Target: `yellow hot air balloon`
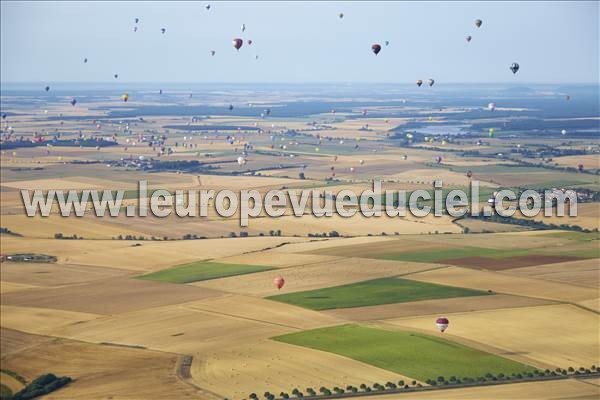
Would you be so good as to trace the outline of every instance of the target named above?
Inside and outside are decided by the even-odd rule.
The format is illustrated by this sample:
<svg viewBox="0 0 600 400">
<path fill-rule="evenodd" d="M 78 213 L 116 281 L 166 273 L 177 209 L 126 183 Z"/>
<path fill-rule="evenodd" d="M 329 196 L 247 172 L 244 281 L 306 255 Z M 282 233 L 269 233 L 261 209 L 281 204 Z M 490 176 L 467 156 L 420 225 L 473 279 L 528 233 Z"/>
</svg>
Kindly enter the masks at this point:
<svg viewBox="0 0 600 400">
<path fill-rule="evenodd" d="M 128 93 L 124 93 L 121 97 L 121 99 L 125 102 L 127 102 L 129 98 L 129 97 Z"/>
<path fill-rule="evenodd" d="M 488 133 L 490 138 L 494 137 L 495 128 L 489 128 Z"/>
</svg>

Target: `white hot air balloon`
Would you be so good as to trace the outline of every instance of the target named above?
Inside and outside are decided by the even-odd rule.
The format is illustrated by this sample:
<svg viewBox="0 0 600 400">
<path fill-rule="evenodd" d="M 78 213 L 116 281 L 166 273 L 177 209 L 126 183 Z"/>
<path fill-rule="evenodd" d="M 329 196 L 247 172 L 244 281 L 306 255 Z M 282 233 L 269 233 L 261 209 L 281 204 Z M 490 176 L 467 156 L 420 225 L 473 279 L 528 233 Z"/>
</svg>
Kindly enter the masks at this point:
<svg viewBox="0 0 600 400">
<path fill-rule="evenodd" d="M 449 325 L 449 321 L 447 318 L 443 317 L 439 317 L 436 321 L 436 325 L 439 330 L 443 333 L 447 329 Z"/>
</svg>

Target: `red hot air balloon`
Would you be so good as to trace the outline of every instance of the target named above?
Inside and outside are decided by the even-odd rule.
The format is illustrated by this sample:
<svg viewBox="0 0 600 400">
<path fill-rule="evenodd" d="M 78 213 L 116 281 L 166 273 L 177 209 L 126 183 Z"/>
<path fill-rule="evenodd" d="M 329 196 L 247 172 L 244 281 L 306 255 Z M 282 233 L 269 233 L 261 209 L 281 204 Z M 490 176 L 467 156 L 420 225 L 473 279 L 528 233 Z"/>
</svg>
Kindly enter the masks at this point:
<svg viewBox="0 0 600 400">
<path fill-rule="evenodd" d="M 436 325 L 439 330 L 443 333 L 448 327 L 449 323 L 449 321 L 448 319 L 444 317 L 441 317 L 436 320 Z"/>
<path fill-rule="evenodd" d="M 243 40 L 239 38 L 234 38 L 232 42 L 235 49 L 239 51 L 243 44 Z"/>
<path fill-rule="evenodd" d="M 381 45 L 377 44 L 373 44 L 371 47 L 372 50 L 375 55 L 377 55 L 381 50 Z"/>
<path fill-rule="evenodd" d="M 274 283 L 278 290 L 279 290 L 284 286 L 285 282 L 284 278 L 280 277 L 276 277 L 274 280 Z"/>
</svg>

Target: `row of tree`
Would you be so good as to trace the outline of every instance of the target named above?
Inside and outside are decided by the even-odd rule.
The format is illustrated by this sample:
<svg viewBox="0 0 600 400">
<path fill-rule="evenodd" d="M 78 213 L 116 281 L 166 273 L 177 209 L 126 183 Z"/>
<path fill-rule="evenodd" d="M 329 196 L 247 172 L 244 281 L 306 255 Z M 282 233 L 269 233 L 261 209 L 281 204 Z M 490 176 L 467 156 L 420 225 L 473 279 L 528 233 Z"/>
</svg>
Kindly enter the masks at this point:
<svg viewBox="0 0 600 400">
<path fill-rule="evenodd" d="M 443 376 L 439 376 L 435 379 L 428 379 L 424 382 L 431 387 L 444 386 L 471 386 L 486 382 L 513 381 L 522 381 L 544 379 L 549 379 L 561 377 L 596 374 L 600 373 L 600 369 L 593 365 L 589 368 L 581 367 L 577 369 L 569 366 L 567 369 L 557 368 L 553 370 L 548 369 L 542 370 L 525 371 L 521 373 L 514 373 L 507 375 L 500 373 L 496 375 L 488 373 L 483 376 L 473 377 L 465 377 L 461 378 L 454 376 L 447 378 Z M 408 382 L 400 379 L 397 383 L 389 381 L 384 384 L 376 383 L 370 386 L 364 383 L 360 384 L 358 387 L 349 385 L 344 388 L 337 386 L 331 389 L 323 386 L 317 391 L 312 388 L 306 388 L 304 392 L 297 388 L 295 388 L 291 391 L 291 395 L 286 392 L 281 392 L 278 397 L 274 394 L 267 391 L 262 395 L 265 400 L 288 399 L 293 396 L 298 399 L 308 397 L 327 396 L 337 397 L 346 394 L 378 392 L 389 390 L 389 391 L 406 390 L 419 390 L 425 386 L 415 380 Z M 258 400 L 259 396 L 255 393 L 251 393 L 248 397 L 252 400 Z"/>
</svg>

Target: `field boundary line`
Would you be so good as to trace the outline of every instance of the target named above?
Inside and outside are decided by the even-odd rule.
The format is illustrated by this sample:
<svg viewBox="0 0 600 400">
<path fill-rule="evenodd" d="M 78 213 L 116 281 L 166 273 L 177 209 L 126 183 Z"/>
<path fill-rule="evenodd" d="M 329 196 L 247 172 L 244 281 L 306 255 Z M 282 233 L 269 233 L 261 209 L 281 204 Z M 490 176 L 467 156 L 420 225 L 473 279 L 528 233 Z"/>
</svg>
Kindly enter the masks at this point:
<svg viewBox="0 0 600 400">
<path fill-rule="evenodd" d="M 209 310 L 202 308 L 190 307 L 192 306 L 179 305 L 179 307 L 191 311 L 205 313 L 219 315 L 231 318 L 255 322 L 261 324 L 278 326 L 292 329 L 297 330 L 303 330 L 303 328 L 293 326 L 289 325 L 272 322 L 262 320 L 253 318 L 246 317 L 238 315 L 221 312 Z"/>
</svg>

